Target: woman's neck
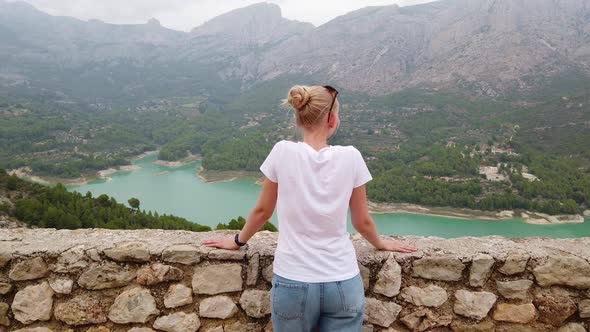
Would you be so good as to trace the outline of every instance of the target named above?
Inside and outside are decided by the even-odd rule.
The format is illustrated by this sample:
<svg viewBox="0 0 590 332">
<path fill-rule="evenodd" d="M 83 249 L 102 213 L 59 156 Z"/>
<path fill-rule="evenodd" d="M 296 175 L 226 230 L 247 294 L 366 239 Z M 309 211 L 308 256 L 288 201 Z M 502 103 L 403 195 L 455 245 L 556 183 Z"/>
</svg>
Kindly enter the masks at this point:
<svg viewBox="0 0 590 332">
<path fill-rule="evenodd" d="M 326 134 L 318 130 L 312 130 L 304 129 L 304 142 L 309 145 L 317 151 L 328 146 L 327 142 L 327 138 Z"/>
</svg>

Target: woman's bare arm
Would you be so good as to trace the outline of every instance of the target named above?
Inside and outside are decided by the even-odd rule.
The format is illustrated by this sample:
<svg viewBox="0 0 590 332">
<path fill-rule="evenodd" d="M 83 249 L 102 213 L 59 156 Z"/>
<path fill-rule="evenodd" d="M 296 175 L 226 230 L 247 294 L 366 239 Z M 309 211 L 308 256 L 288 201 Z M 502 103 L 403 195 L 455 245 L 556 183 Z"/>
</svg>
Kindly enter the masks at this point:
<svg viewBox="0 0 590 332">
<path fill-rule="evenodd" d="M 276 205 L 278 188 L 278 184 L 273 182 L 268 179 L 265 179 L 262 186 L 262 189 L 257 202 L 255 206 L 250 213 L 248 217 L 245 225 L 239 234 L 239 241 L 245 243 L 271 218 Z M 219 239 L 206 239 L 201 242 L 205 246 L 236 250 L 240 247 L 235 243 L 234 238 L 223 238 Z"/>
<path fill-rule="evenodd" d="M 368 211 L 368 208 L 366 194 L 366 187 L 363 185 L 354 189 L 351 195 L 349 206 L 350 206 L 352 223 L 353 227 L 368 241 L 379 250 L 395 251 L 408 253 L 416 251 L 417 248 L 394 241 L 388 240 L 384 240 L 380 238 L 375 225 Z"/>
</svg>

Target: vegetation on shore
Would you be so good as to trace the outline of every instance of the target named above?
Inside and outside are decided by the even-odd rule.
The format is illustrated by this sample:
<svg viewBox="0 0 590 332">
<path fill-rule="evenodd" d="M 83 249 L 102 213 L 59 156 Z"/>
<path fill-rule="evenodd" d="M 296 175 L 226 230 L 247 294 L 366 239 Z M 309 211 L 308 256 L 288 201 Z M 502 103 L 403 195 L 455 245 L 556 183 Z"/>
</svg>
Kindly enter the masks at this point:
<svg viewBox="0 0 590 332">
<path fill-rule="evenodd" d="M 183 230 L 199 232 L 212 230 L 210 227 L 191 222 L 183 218 L 174 216 L 143 211 L 139 210 L 140 201 L 133 198 L 129 199 L 130 208 L 118 202 L 113 198 L 106 195 L 101 195 L 95 198 L 89 192 L 85 195 L 75 192 L 68 192 L 64 186 L 60 184 L 50 187 L 24 181 L 14 176 L 8 175 L 5 170 L 0 169 L 0 193 L 14 203 L 12 204 L 4 203 L 0 205 L 0 212 L 14 217 L 32 227 L 64 229 L 93 228 L 124 229 L 152 229 Z"/>
</svg>

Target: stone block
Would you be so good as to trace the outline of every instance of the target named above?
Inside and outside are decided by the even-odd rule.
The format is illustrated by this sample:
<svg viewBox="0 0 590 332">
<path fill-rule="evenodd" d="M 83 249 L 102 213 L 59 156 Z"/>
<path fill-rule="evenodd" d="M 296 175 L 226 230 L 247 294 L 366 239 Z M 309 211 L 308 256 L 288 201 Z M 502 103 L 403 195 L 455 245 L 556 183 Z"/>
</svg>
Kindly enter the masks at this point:
<svg viewBox="0 0 590 332">
<path fill-rule="evenodd" d="M 492 271 L 493 266 L 495 262 L 493 257 L 489 255 L 485 254 L 479 254 L 472 258 L 472 262 L 470 267 L 469 284 L 473 287 L 482 287 L 485 283 L 489 277 Z"/>
<path fill-rule="evenodd" d="M 583 318 L 590 318 L 590 299 L 586 299 L 581 301 L 578 306 L 579 314 L 580 317 Z"/>
<path fill-rule="evenodd" d="M 555 285 L 560 285 L 574 287 L 580 289 L 586 289 L 590 288 L 590 264 L 585 259 L 572 255 L 563 254 L 550 256 L 545 262 L 537 266 L 533 271 L 537 283 L 543 287 Z"/>
<path fill-rule="evenodd" d="M 249 258 L 247 271 L 246 284 L 249 286 L 253 286 L 257 283 L 259 274 L 260 258 L 260 254 L 256 253 Z"/>
<path fill-rule="evenodd" d="M 364 315 L 364 319 L 366 322 L 384 327 L 389 327 L 397 318 L 402 309 L 402 307 L 392 302 L 388 302 L 382 301 L 372 298 L 366 298 L 365 310 Z"/>
<path fill-rule="evenodd" d="M 530 256 L 526 251 L 522 250 L 514 250 L 509 252 L 505 262 L 502 267 L 499 268 L 498 271 L 506 275 L 513 275 L 524 272 L 525 270 Z"/>
<path fill-rule="evenodd" d="M 239 301 L 240 305 L 247 315 L 251 317 L 258 318 L 262 318 L 270 314 L 270 292 L 261 290 L 247 290 L 243 292 L 241 297 Z"/>
<path fill-rule="evenodd" d="M 52 270 L 59 273 L 76 273 L 82 270 L 87 268 L 90 264 L 90 259 L 86 254 L 83 246 L 76 246 L 65 251 L 61 253 L 57 260 L 56 264 L 51 267 Z"/>
<path fill-rule="evenodd" d="M 449 256 L 428 257 L 417 260 L 413 262 L 413 274 L 414 276 L 432 280 L 449 281 L 459 281 L 462 277 L 462 273 L 465 267 L 463 263 L 457 258 L 449 255 Z"/>
<path fill-rule="evenodd" d="M 159 330 L 170 332 L 194 332 L 198 330 L 200 326 L 200 322 L 199 318 L 196 313 L 192 313 L 188 314 L 183 312 L 177 312 L 165 316 L 159 317 L 154 321 L 153 327 Z"/>
<path fill-rule="evenodd" d="M 212 295 L 229 292 L 241 291 L 243 286 L 242 274 L 242 267 L 238 264 L 219 264 L 221 265 L 198 266 L 194 268 L 192 283 L 193 291 L 196 294 L 205 294 Z"/>
<path fill-rule="evenodd" d="M 124 291 L 118 295 L 110 309 L 108 316 L 109 319 L 114 322 L 119 324 L 138 323 L 145 323 L 154 316 L 158 315 L 159 311 L 156 306 L 155 300 L 148 289 L 140 287 L 134 287 Z"/>
<path fill-rule="evenodd" d="M 35 257 L 33 258 L 27 259 L 19 262 L 13 265 L 9 273 L 9 278 L 16 281 L 32 280 L 41 278 L 45 276 L 48 272 L 48 267 L 42 257 Z"/>
<path fill-rule="evenodd" d="M 8 282 L 0 282 L 0 295 L 4 295 L 9 293 L 12 290 L 13 286 Z"/>
<path fill-rule="evenodd" d="M 236 304 L 230 298 L 226 296 L 215 296 L 202 300 L 199 306 L 199 317 L 211 318 L 226 319 L 231 317 L 235 315 L 238 311 Z"/>
<path fill-rule="evenodd" d="M 273 273 L 273 264 L 269 264 L 266 268 L 265 267 L 262 273 L 263 279 L 269 283 L 273 282 L 272 281 Z"/>
<path fill-rule="evenodd" d="M 107 319 L 107 313 L 104 305 L 101 301 L 100 295 L 86 294 L 81 294 L 65 302 L 57 304 L 54 311 L 54 315 L 56 319 L 70 325 L 78 326 L 81 325 L 106 323 Z"/>
<path fill-rule="evenodd" d="M 369 287 L 370 285 L 370 269 L 361 264 L 358 264 L 359 269 L 365 292 Z"/>
<path fill-rule="evenodd" d="M 389 257 L 385 262 L 377 275 L 377 280 L 375 284 L 373 292 L 378 294 L 384 295 L 388 297 L 392 297 L 398 295 L 400 291 L 401 284 L 402 278 L 401 272 L 401 268 L 398 263 L 397 263 L 392 253 Z"/>
<path fill-rule="evenodd" d="M 180 245 L 174 245 L 166 248 L 162 253 L 162 259 L 164 262 L 177 263 L 187 265 L 193 265 L 199 263 L 201 259 L 200 257 L 199 250 L 194 246 L 186 244 Z"/>
<path fill-rule="evenodd" d="M 53 305 L 53 295 L 54 293 L 46 280 L 40 284 L 28 286 L 16 293 L 11 306 L 12 312 L 15 319 L 24 324 L 29 324 L 36 321 L 46 321 L 50 319 Z"/>
<path fill-rule="evenodd" d="M 72 290 L 73 286 L 73 280 L 68 278 L 62 277 L 55 277 L 57 278 L 53 278 L 49 279 L 49 283 L 50 287 L 54 290 L 54 292 L 61 294 L 70 294 Z"/>
<path fill-rule="evenodd" d="M 557 332 L 587 332 L 583 325 L 578 323 L 570 323 L 566 325 L 561 327 Z"/>
<path fill-rule="evenodd" d="M 497 298 L 493 293 L 485 292 L 472 292 L 464 290 L 458 290 L 455 294 L 456 301 L 454 307 L 454 312 L 459 315 L 477 320 L 481 320 L 485 318 L 490 310 L 496 302 Z"/>
<path fill-rule="evenodd" d="M 147 267 L 142 268 L 137 271 L 137 276 L 136 283 L 143 285 L 154 285 L 162 282 L 183 280 L 182 279 L 184 275 L 183 271 L 173 266 L 157 263 Z"/>
<path fill-rule="evenodd" d="M 498 292 L 506 299 L 514 299 L 525 300 L 528 296 L 528 292 L 533 284 L 533 282 L 529 280 L 518 280 L 514 281 L 509 281 L 505 282 L 497 281 L 496 283 Z"/>
<path fill-rule="evenodd" d="M 171 285 L 168 290 L 164 297 L 164 306 L 167 308 L 174 308 L 193 303 L 192 289 L 182 284 L 177 284 L 175 285 Z"/>
<path fill-rule="evenodd" d="M 566 297 L 545 295 L 541 295 L 536 297 L 533 302 L 539 312 L 539 320 L 537 321 L 555 326 L 559 326 L 575 313 L 577 309 L 576 304 L 570 299 Z"/>
<path fill-rule="evenodd" d="M 225 260 L 223 261 L 232 260 L 244 260 L 246 256 L 246 251 L 244 250 L 232 250 L 218 249 L 214 249 L 208 253 L 208 259 Z"/>
<path fill-rule="evenodd" d="M 147 246 L 144 242 L 134 241 L 136 242 L 127 242 L 118 244 L 113 248 L 106 249 L 103 251 L 106 256 L 116 261 L 123 262 L 148 262 L 150 259 L 150 254 L 149 250 Z"/>
<path fill-rule="evenodd" d="M 10 324 L 10 320 L 8 316 L 8 311 L 10 307 L 9 304 L 1 302 L 0 303 L 0 325 L 3 326 L 9 326 Z"/>
<path fill-rule="evenodd" d="M 437 327 L 442 327 L 450 325 L 452 320 L 452 316 L 448 315 L 438 316 L 434 314 L 431 310 L 427 309 L 422 309 L 405 316 L 400 319 L 403 324 L 407 326 L 410 330 L 420 332 L 430 330 Z"/>
<path fill-rule="evenodd" d="M 531 303 L 519 305 L 502 303 L 497 306 L 493 314 L 493 320 L 513 323 L 526 324 L 531 322 L 535 319 L 536 311 L 535 306 Z"/>
<path fill-rule="evenodd" d="M 424 288 L 421 288 L 414 286 L 407 287 L 402 290 L 401 294 L 401 298 L 405 301 L 413 304 L 417 306 L 436 307 L 440 307 L 447 301 L 448 297 L 447 292 L 442 288 L 438 286 L 434 285 L 430 285 Z"/>
<path fill-rule="evenodd" d="M 79 286 L 91 290 L 97 290 L 121 287 L 127 285 L 132 282 L 135 277 L 135 273 L 123 268 L 116 264 L 108 263 L 104 265 L 92 268 L 81 274 L 77 282 Z"/>
</svg>

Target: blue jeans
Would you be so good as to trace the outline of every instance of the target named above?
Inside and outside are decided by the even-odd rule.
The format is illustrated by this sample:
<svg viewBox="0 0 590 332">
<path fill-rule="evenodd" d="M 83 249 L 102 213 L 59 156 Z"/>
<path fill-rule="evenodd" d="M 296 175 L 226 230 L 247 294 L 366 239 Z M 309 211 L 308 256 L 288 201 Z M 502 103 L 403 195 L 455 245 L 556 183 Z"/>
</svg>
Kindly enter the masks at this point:
<svg viewBox="0 0 590 332">
<path fill-rule="evenodd" d="M 305 332 L 318 330 L 322 332 L 336 331 L 341 332 L 361 332 L 365 302 L 363 283 L 359 275 L 347 280 L 323 283 L 307 283 L 290 280 L 274 274 L 272 280 L 272 287 L 270 292 L 271 314 L 274 332 Z"/>
</svg>

